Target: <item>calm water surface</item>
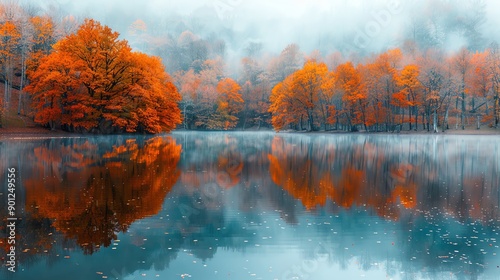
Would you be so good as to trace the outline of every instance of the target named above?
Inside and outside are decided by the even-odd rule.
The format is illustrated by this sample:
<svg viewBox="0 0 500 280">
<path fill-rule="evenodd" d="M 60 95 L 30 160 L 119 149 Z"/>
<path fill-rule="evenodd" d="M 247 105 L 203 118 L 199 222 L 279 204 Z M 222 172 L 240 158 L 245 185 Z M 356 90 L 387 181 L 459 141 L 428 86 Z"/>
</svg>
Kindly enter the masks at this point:
<svg viewBox="0 0 500 280">
<path fill-rule="evenodd" d="M 54 139 L 11 139 L 0 142 L 0 215 L 3 219 L 0 229 L 0 257 L 6 257 L 7 168 L 17 167 L 16 204 L 17 228 L 16 253 L 18 265 L 14 274 L 7 271 L 5 263 L 0 272 L 1 279 L 312 279 L 500 279 L 500 136 L 432 136 L 285 134 L 263 133 L 177 133 L 163 137 L 121 136 Z"/>
</svg>

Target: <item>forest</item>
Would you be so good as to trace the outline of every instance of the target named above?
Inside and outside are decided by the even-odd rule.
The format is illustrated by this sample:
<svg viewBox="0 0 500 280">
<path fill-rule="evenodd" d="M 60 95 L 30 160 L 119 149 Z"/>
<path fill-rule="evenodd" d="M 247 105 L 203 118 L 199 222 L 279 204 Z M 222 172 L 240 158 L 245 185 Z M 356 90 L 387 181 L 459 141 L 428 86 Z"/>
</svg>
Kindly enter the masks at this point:
<svg viewBox="0 0 500 280">
<path fill-rule="evenodd" d="M 191 18 L 174 17 L 168 25 L 151 23 L 144 19 L 136 19 L 127 26 L 125 37 L 95 19 L 78 17 L 62 13 L 46 12 L 33 6 L 23 6 L 14 1 L 6 1 L 0 7 L 0 80 L 4 85 L 0 100 L 0 127 L 17 126 L 11 119 L 20 118 L 53 130 L 60 129 L 72 132 L 109 133 L 151 133 L 168 132 L 174 129 L 197 130 L 228 130 L 265 129 L 303 131 L 331 130 L 383 132 L 409 130 L 444 131 L 450 129 L 479 129 L 483 127 L 498 128 L 500 120 L 500 46 L 493 40 L 486 40 L 479 30 L 484 23 L 485 5 L 478 5 L 470 16 L 448 13 L 446 29 L 437 34 L 417 20 L 409 27 L 414 31 L 406 35 L 396 46 L 373 50 L 346 49 L 341 43 L 304 52 L 299 44 L 290 42 L 275 54 L 259 41 L 248 41 L 235 53 L 235 31 L 225 27 L 220 34 L 203 31 L 202 23 Z M 450 51 L 442 42 L 448 33 L 458 33 L 467 40 L 461 47 Z M 434 1 L 433 9 L 453 9 L 447 1 Z"/>
</svg>

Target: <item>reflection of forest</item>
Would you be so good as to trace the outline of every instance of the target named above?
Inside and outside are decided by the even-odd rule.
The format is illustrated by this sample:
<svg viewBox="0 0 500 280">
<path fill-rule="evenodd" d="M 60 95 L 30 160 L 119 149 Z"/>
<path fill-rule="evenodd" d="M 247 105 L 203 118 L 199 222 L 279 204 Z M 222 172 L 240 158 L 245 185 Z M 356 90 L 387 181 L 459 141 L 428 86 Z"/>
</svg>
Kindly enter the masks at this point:
<svg viewBox="0 0 500 280">
<path fill-rule="evenodd" d="M 23 182 L 25 194 L 25 212 L 28 225 L 36 226 L 33 221 L 38 221 L 41 230 L 46 230 L 49 224 L 56 230 L 64 234 L 65 238 L 76 241 L 83 249 L 85 253 L 92 253 L 101 246 L 109 246 L 118 232 L 124 232 L 133 221 L 156 214 L 160 211 L 165 197 L 177 180 L 180 173 L 177 167 L 181 152 L 181 146 L 176 144 L 173 139 L 156 137 L 138 142 L 134 139 L 123 140 L 121 144 L 115 145 L 101 139 L 47 140 L 21 156 L 29 163 L 22 172 L 30 175 Z M 52 245 L 50 240 L 41 241 L 47 237 L 47 232 L 38 232 L 40 240 L 31 247 L 24 248 L 32 253 L 40 253 Z"/>
<path fill-rule="evenodd" d="M 280 186 L 309 209 L 324 206 L 327 201 L 346 208 L 359 206 L 371 208 L 383 218 L 398 219 L 401 209 L 412 209 L 416 213 L 438 209 L 462 220 L 470 218 L 486 222 L 498 217 L 500 179 L 497 173 L 500 167 L 498 150 L 489 150 L 479 141 L 464 141 L 448 139 L 441 141 L 437 138 L 427 137 L 363 137 L 352 136 L 318 137 L 278 137 L 274 138 L 269 156 L 271 177 L 274 183 Z"/>
<path fill-rule="evenodd" d="M 263 223 L 264 217 L 258 217 L 262 211 L 278 212 L 283 220 L 296 226 L 299 244 L 307 244 L 308 237 L 316 235 L 298 221 L 304 215 L 302 207 L 296 207 L 299 200 L 306 210 L 316 214 L 318 224 L 329 224 L 324 228 L 318 227 L 315 231 L 320 232 L 320 242 L 329 253 L 330 260 L 346 268 L 349 258 L 357 257 L 363 269 L 369 269 L 374 262 L 388 261 L 388 276 L 403 271 L 415 274 L 424 270 L 422 276 L 433 278 L 440 273 L 452 271 L 458 275 L 476 276 L 483 272 L 487 259 L 485 252 L 492 253 L 492 249 L 498 247 L 492 233 L 498 225 L 498 204 L 500 181 L 498 174 L 500 153 L 487 148 L 492 145 L 487 140 L 423 137 L 364 136 L 342 135 L 328 136 L 286 135 L 270 136 L 263 141 L 245 137 L 228 137 L 223 141 L 219 138 L 191 141 L 190 136 L 183 135 L 185 142 L 191 144 L 184 156 L 181 181 L 184 188 L 176 190 L 192 198 L 191 204 L 201 203 L 214 210 L 207 189 L 226 190 L 225 199 L 217 195 L 220 207 L 236 200 L 236 209 L 246 214 L 238 220 L 248 227 Z M 360 242 L 359 237 L 368 236 L 372 231 L 391 232 L 392 249 L 381 250 L 374 246 L 372 237 Z M 356 213 L 360 208 L 389 221 L 375 229 L 365 222 L 372 218 Z M 341 215 L 339 220 L 332 221 L 324 211 Z M 305 255 L 313 256 L 316 248 L 305 247 Z M 332 231 L 344 232 L 339 239 L 332 236 Z M 348 256 L 338 248 L 350 247 Z M 225 172 L 230 162 L 230 168 L 238 172 Z M 231 178 L 221 182 L 220 177 Z"/>
<path fill-rule="evenodd" d="M 498 200 L 500 193 L 500 176 L 498 176 L 500 152 L 496 149 L 487 149 L 491 145 L 488 139 L 481 139 L 453 137 L 442 138 L 411 136 L 406 137 L 341 135 L 329 136 L 288 135 L 276 136 L 268 134 L 260 141 L 246 135 L 231 137 L 211 134 L 202 140 L 197 136 L 188 134 L 182 136 L 186 151 L 183 155 L 181 180 L 183 187 L 190 190 L 216 187 L 227 190 L 237 186 L 241 210 L 247 210 L 258 205 L 264 205 L 284 212 L 288 218 L 295 217 L 300 208 L 288 206 L 295 203 L 287 200 L 287 195 L 300 201 L 307 210 L 313 211 L 331 204 L 337 208 L 365 207 L 374 211 L 383 218 L 397 220 L 403 212 L 418 214 L 430 211 L 441 211 L 461 220 L 471 218 L 485 222 L 497 219 Z"/>
<path fill-rule="evenodd" d="M 483 270 L 463 263 L 470 260 L 480 264 L 487 262 L 484 252 L 496 247 L 496 240 L 486 239 L 497 226 L 500 179 L 498 175 L 500 153 L 486 139 L 411 137 L 344 135 L 323 136 L 259 134 L 257 138 L 250 133 L 220 134 L 179 133 L 170 138 L 97 138 L 64 140 L 49 140 L 9 153 L 9 162 L 18 162 L 23 170 L 25 192 L 21 193 L 25 209 L 20 237 L 25 244 L 23 258 L 27 260 L 46 251 L 51 255 L 61 251 L 55 244 L 68 248 L 81 247 L 85 253 L 93 253 L 102 246 L 110 246 L 120 233 L 131 229 L 131 234 L 121 237 L 121 246 L 129 253 L 117 257 L 112 267 L 124 269 L 129 273 L 152 266 L 163 270 L 183 250 L 187 250 L 201 260 L 213 259 L 218 249 L 244 250 L 263 234 L 266 215 L 276 214 L 293 228 L 299 245 L 313 234 L 311 228 L 302 224 L 303 217 L 315 217 L 319 226 L 314 229 L 331 262 L 338 262 L 343 268 L 351 257 L 359 257 L 360 265 L 367 269 L 373 260 L 395 262 L 394 270 L 414 271 L 425 268 L 435 272 L 453 270 L 479 274 Z M 373 238 L 360 242 L 359 237 L 374 231 L 397 232 L 391 236 L 398 249 L 381 251 L 372 246 Z M 154 215 L 162 218 L 150 220 L 147 231 L 140 227 L 130 228 L 132 222 Z M 375 229 L 365 223 L 371 219 L 379 220 L 381 225 Z M 347 256 L 339 247 L 350 247 L 356 243 Z M 305 247 L 305 255 L 312 255 L 315 248 Z M 149 261 L 139 265 L 131 256 Z M 400 259 L 413 259 L 418 261 L 400 263 Z M 470 237 L 482 233 L 478 242 Z M 341 233 L 340 238 L 332 236 L 333 231 Z M 463 262 L 449 262 L 453 256 Z M 7 161 L 0 161 L 0 167 L 4 167 Z M 341 218 L 332 220 L 332 213 Z"/>
</svg>

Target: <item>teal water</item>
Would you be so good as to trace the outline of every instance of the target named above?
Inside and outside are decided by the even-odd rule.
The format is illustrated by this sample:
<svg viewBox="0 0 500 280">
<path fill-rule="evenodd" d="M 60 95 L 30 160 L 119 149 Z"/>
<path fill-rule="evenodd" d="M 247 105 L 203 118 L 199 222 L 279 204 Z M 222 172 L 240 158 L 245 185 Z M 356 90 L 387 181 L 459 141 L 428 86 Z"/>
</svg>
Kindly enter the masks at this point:
<svg viewBox="0 0 500 280">
<path fill-rule="evenodd" d="M 500 249 L 497 241 L 500 230 L 500 136 L 426 136 L 339 134 L 308 134 L 176 132 L 167 136 L 115 136 L 39 139 L 8 139 L 0 142 L 0 216 L 4 218 L 0 229 L 2 266 L 0 279 L 298 279 L 500 279 Z M 7 168 L 16 168 L 16 273 L 8 272 L 5 260 L 7 253 Z"/>
</svg>

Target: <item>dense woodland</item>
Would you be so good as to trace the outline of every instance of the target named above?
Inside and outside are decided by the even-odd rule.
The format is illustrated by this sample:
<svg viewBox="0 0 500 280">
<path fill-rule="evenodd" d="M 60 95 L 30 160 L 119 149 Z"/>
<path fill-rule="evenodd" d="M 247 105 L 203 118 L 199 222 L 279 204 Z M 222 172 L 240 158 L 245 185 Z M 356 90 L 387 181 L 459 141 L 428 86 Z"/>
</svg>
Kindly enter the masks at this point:
<svg viewBox="0 0 500 280">
<path fill-rule="evenodd" d="M 174 129 L 215 130 L 271 128 L 278 130 L 317 130 L 374 131 L 424 130 L 432 131 L 500 126 L 500 47 L 495 43 L 485 43 L 476 29 L 482 24 L 480 12 L 462 22 L 460 32 L 469 39 L 469 44 L 458 50 L 447 51 L 421 31 L 417 25 L 414 33 L 395 47 L 382 52 L 360 53 L 338 50 L 303 52 L 298 44 L 288 44 L 278 55 L 266 52 L 261 42 L 248 42 L 235 63 L 223 35 L 196 34 L 197 24 L 178 21 L 170 33 L 154 31 L 141 19 L 135 20 L 128 28 L 128 41 L 105 25 L 93 20 L 43 13 L 32 7 L 24 7 L 12 2 L 0 6 L 0 80 L 4 85 L 0 101 L 0 126 L 7 115 L 24 116 L 45 127 L 70 131 L 102 133 L 135 132 L 157 133 Z"/>
</svg>

